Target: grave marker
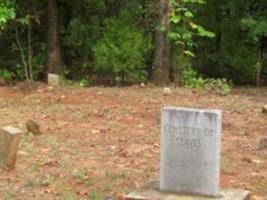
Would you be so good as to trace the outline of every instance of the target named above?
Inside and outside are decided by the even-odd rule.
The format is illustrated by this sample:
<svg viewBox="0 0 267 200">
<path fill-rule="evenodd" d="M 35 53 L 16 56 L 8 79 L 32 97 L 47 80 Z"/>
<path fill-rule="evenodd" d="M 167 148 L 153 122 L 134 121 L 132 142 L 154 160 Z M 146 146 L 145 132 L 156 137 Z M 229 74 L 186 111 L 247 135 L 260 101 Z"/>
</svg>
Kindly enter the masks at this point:
<svg viewBox="0 0 267 200">
<path fill-rule="evenodd" d="M 59 86 L 60 84 L 60 76 L 56 74 L 49 73 L 48 76 L 48 84 L 52 86 Z"/>
<path fill-rule="evenodd" d="M 22 131 L 18 129 L 11 126 L 5 126 L 7 127 L 3 127 L 0 131 L 0 167 L 6 169 L 11 170 L 15 168 L 16 161 L 20 138 Z"/>
<path fill-rule="evenodd" d="M 221 144 L 221 111 L 217 110 L 204 110 L 181 108 L 167 107 L 162 109 L 161 124 L 161 152 L 160 175 L 160 190 L 181 193 L 197 194 L 211 196 L 217 196 L 219 193 L 220 154 Z"/>
<path fill-rule="evenodd" d="M 206 110 L 182 108 L 170 107 L 164 107 L 161 113 L 161 144 L 160 181 L 150 183 L 137 191 L 126 196 L 125 200 L 206 200 L 210 199 L 223 200 L 248 200 L 250 196 L 250 192 L 246 190 L 226 188 L 219 189 L 220 164 L 222 113 L 220 110 Z"/>
</svg>

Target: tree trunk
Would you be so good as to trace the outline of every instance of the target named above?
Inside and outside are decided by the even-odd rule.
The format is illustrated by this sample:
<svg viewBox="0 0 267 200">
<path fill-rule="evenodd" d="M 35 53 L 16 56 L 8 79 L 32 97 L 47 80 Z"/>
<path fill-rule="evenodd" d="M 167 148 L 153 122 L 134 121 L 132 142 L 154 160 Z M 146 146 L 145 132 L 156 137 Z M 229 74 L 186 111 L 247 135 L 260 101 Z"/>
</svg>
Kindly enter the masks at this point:
<svg viewBox="0 0 267 200">
<path fill-rule="evenodd" d="M 58 7 L 57 0 L 48 0 L 48 31 L 47 50 L 47 67 L 48 73 L 52 73 L 60 75 L 63 71 L 62 68 L 61 51 L 58 30 Z"/>
<path fill-rule="evenodd" d="M 265 55 L 265 37 L 263 37 L 260 42 L 260 55 L 259 60 L 256 66 L 256 86 L 259 87 L 260 85 L 261 72 L 262 70 L 264 57 Z"/>
<path fill-rule="evenodd" d="M 156 43 L 154 59 L 152 77 L 152 81 L 157 85 L 163 85 L 168 83 L 170 79 L 170 42 L 168 37 L 167 34 L 170 24 L 169 23 L 169 13 L 171 8 L 170 1 L 168 0 L 160 0 L 159 5 L 159 22 L 155 35 L 155 43 Z M 160 30 L 163 26 L 166 31 L 164 31 L 164 32 Z"/>
</svg>

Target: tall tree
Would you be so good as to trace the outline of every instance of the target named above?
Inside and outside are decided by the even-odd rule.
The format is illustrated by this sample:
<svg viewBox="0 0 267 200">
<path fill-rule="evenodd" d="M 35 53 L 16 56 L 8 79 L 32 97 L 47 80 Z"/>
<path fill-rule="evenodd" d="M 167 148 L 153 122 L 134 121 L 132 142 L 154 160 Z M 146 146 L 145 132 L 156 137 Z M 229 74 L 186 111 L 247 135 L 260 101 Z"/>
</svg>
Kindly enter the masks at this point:
<svg viewBox="0 0 267 200">
<path fill-rule="evenodd" d="M 258 57 L 256 67 L 256 83 L 259 88 L 260 84 L 262 71 L 263 66 L 264 68 L 264 62 L 266 58 L 267 40 L 267 5 L 266 1 L 258 2 L 248 1 L 246 5 L 247 10 L 246 15 L 241 21 L 241 24 L 249 40 L 249 42 L 255 45 L 258 51 L 257 56 Z"/>
<path fill-rule="evenodd" d="M 48 31 L 47 50 L 47 68 L 48 72 L 57 74 L 61 74 L 62 70 L 61 47 L 60 49 L 60 47 L 58 21 L 58 4 L 57 0 L 48 0 Z"/>
<path fill-rule="evenodd" d="M 253 15 L 253 19 L 256 19 L 254 14 L 257 13 L 262 16 L 267 12 L 258 13 L 259 9 L 265 9 L 266 6 L 262 6 L 265 1 L 250 0 L 238 1 L 233 1 L 223 0 L 219 1 L 215 0 L 208 0 L 206 4 L 199 8 L 196 17 L 198 23 L 205 24 L 206 28 L 212 31 L 216 34 L 216 39 L 212 40 L 202 39 L 197 40 L 196 57 L 194 64 L 194 67 L 200 71 L 205 77 L 226 78 L 233 81 L 234 84 L 252 84 L 255 80 L 255 72 L 256 74 L 255 66 L 257 62 L 259 50 L 257 50 L 257 43 L 253 43 L 250 37 L 248 37 L 251 33 L 248 28 L 242 19 L 246 18 L 252 15 L 252 11 L 256 11 Z M 257 6 L 257 10 L 253 8 Z"/>
<path fill-rule="evenodd" d="M 152 81 L 157 85 L 163 85 L 168 83 L 170 79 L 169 68 L 170 70 L 170 42 L 167 33 L 170 25 L 169 22 L 169 13 L 171 8 L 171 4 L 169 0 L 160 0 L 159 3 L 159 12 L 158 25 L 157 29 L 155 33 L 155 42 L 156 42 L 154 58 L 152 77 Z M 167 31 L 162 31 L 164 29 Z"/>
</svg>

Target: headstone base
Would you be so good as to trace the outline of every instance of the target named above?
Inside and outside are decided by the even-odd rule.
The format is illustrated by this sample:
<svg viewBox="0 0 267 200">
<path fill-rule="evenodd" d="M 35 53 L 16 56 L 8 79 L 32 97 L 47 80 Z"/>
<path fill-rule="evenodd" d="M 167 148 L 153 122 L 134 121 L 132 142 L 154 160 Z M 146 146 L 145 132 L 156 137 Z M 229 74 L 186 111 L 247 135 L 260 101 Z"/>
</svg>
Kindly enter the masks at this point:
<svg viewBox="0 0 267 200">
<path fill-rule="evenodd" d="M 220 191 L 220 195 L 217 197 L 194 196 L 180 194 L 168 193 L 159 191 L 159 182 L 152 182 L 142 188 L 138 191 L 131 193 L 130 194 L 126 196 L 125 200 L 249 200 L 250 194 L 250 192 L 246 190 L 234 189 L 223 189 Z"/>
</svg>

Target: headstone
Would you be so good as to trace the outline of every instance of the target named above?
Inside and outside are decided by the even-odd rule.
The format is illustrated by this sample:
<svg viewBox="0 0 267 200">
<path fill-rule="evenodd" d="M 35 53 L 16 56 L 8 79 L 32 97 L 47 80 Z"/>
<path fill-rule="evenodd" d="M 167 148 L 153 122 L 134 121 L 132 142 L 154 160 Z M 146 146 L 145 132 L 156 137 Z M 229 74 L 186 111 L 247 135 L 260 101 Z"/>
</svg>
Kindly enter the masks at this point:
<svg viewBox="0 0 267 200">
<path fill-rule="evenodd" d="M 20 138 L 22 131 L 18 129 L 11 126 L 5 126 L 7 127 L 3 127 L 0 131 L 0 167 L 6 169 L 11 170 L 15 168 L 16 161 Z"/>
<path fill-rule="evenodd" d="M 152 182 L 138 190 L 127 195 L 124 200 L 214 200 L 248 200 L 250 197 L 250 193 L 248 190 L 225 188 L 219 189 L 220 159 L 222 112 L 219 110 L 207 110 L 193 109 L 170 107 L 162 108 L 161 119 L 161 150 L 160 173 L 160 181 Z"/>
<path fill-rule="evenodd" d="M 161 150 L 160 173 L 160 190 L 177 193 L 193 194 L 209 196 L 219 196 L 219 185 L 220 163 L 221 135 L 222 113 L 220 110 L 205 110 L 169 107 L 162 108 L 161 125 Z"/>
<path fill-rule="evenodd" d="M 59 86 L 60 84 L 60 76 L 56 74 L 49 73 L 48 76 L 48 84 L 52 86 Z"/>
</svg>

